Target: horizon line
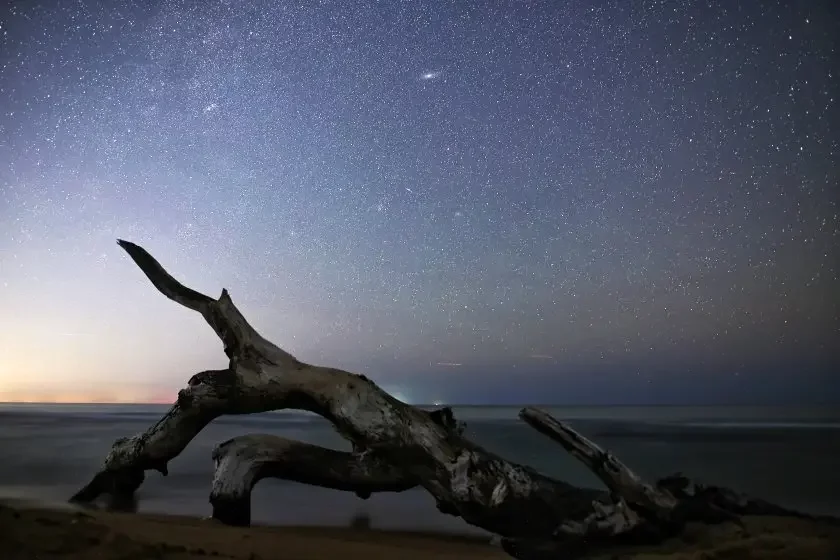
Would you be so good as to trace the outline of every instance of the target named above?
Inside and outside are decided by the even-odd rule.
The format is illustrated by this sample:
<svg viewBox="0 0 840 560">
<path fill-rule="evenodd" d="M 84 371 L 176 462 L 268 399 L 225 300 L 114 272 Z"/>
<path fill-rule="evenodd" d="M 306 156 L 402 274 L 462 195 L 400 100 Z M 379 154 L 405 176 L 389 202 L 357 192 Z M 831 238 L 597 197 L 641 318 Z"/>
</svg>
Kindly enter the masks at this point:
<svg viewBox="0 0 840 560">
<path fill-rule="evenodd" d="M 818 402 L 761 403 L 751 402 L 729 403 L 614 403 L 607 404 L 601 403 L 577 403 L 573 404 L 555 403 L 444 403 L 403 403 L 409 406 L 421 407 L 484 408 L 522 408 L 526 407 L 549 408 L 604 408 L 627 407 L 790 407 L 825 406 L 839 405 L 840 401 L 822 401 Z M 64 401 L 0 401 L 0 405 L 47 405 L 94 406 L 98 405 L 113 406 L 173 406 L 176 402 L 165 402 L 143 401 L 136 402 L 120 401 L 113 402 L 99 401 L 76 402 Z M 304 412 L 311 412 L 302 409 L 288 408 L 282 408 L 263 412 L 295 411 Z"/>
</svg>

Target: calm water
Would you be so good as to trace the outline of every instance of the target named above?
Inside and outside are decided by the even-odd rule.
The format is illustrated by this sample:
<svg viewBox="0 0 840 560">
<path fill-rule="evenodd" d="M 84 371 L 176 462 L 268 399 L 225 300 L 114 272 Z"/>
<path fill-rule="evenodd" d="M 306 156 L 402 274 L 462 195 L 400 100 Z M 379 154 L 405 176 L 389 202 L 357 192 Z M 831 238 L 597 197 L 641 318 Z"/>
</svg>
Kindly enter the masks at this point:
<svg viewBox="0 0 840 560">
<path fill-rule="evenodd" d="M 652 478 L 679 471 L 702 481 L 724 485 L 792 507 L 817 513 L 840 514 L 840 410 L 819 408 L 690 407 L 584 407 L 550 409 L 552 413 L 611 450 L 642 475 Z M 140 432 L 160 417 L 168 406 L 130 405 L 0 405 L 0 495 L 64 501 L 98 470 L 114 439 Z M 216 443 L 249 432 L 273 433 L 333 448 L 349 449 L 324 420 L 309 415 L 286 412 L 219 419 L 201 433 L 180 457 L 171 462 L 168 478 L 151 472 L 139 493 L 139 511 L 209 515 L 208 495 L 212 476 L 211 450 Z M 462 521 L 437 513 L 432 499 L 419 489 L 399 494 L 379 494 L 364 502 L 350 494 L 268 479 L 256 487 L 253 500 L 254 522 L 309 524 L 346 524 L 356 516 L 368 516 L 375 527 L 416 528 L 460 531 L 471 530 Z M 505 457 L 531 465 L 547 473 L 579 485 L 600 486 L 596 479 L 558 446 L 515 419 L 519 408 L 495 407 L 455 407 L 457 418 L 467 421 L 470 438 Z"/>
</svg>

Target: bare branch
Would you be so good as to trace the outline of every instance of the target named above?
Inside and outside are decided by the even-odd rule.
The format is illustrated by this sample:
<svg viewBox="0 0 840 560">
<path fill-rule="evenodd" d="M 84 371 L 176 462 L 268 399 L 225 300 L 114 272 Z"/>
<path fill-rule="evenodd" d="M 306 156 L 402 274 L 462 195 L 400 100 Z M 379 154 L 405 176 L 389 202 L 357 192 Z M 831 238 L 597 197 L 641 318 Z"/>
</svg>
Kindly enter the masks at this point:
<svg viewBox="0 0 840 560">
<path fill-rule="evenodd" d="M 124 249 L 138 266 L 146 275 L 157 289 L 166 297 L 184 306 L 204 314 L 207 306 L 216 301 L 209 297 L 183 285 L 174 278 L 143 248 L 131 242 L 119 239 L 117 244 Z"/>
<path fill-rule="evenodd" d="M 676 506 L 677 501 L 668 491 L 656 489 L 647 484 L 635 473 L 615 457 L 565 424 L 555 419 L 549 413 L 529 406 L 520 412 L 520 417 L 536 430 L 562 445 L 569 453 L 587 466 L 606 486 L 614 495 L 622 498 L 648 515 L 665 516 Z"/>
<path fill-rule="evenodd" d="M 275 364 L 296 365 L 297 361 L 293 356 L 262 337 L 247 321 L 234 304 L 227 291 L 223 289 L 219 299 L 215 300 L 180 283 L 165 270 L 156 259 L 140 246 L 124 240 L 118 240 L 118 245 L 124 249 L 157 289 L 166 297 L 188 308 L 199 312 L 223 342 L 226 354 L 230 357 L 262 359 Z"/>
</svg>

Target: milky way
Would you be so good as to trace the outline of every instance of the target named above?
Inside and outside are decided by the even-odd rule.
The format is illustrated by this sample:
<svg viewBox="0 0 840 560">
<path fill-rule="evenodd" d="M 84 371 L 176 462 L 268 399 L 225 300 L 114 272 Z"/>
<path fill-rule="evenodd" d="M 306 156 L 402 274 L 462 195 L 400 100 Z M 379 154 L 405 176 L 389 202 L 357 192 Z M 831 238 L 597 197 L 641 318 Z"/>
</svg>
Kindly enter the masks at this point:
<svg viewBox="0 0 840 560">
<path fill-rule="evenodd" d="M 412 400 L 573 403 L 802 400 L 840 396 L 840 282 L 838 278 L 840 129 L 837 67 L 840 8 L 831 0 L 806 3 L 656 2 L 285 2 L 180 1 L 11 3 L 0 9 L 0 398 L 169 399 L 195 371 L 225 364 L 221 346 L 199 316 L 161 297 L 114 242 L 119 236 L 143 245 L 183 282 L 214 296 L 225 286 L 259 331 L 304 360 L 357 370 Z"/>
</svg>

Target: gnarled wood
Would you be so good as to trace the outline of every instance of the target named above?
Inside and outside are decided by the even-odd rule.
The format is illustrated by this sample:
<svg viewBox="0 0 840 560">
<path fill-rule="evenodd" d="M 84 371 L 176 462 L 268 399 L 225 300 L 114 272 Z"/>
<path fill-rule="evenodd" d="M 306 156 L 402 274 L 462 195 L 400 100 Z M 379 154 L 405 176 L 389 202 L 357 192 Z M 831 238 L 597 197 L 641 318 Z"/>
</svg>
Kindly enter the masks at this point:
<svg viewBox="0 0 840 560">
<path fill-rule="evenodd" d="M 731 491 L 693 486 L 673 476 L 652 487 L 607 452 L 545 412 L 528 407 L 519 414 L 523 420 L 567 449 L 602 480 L 610 492 L 580 488 L 546 476 L 531 468 L 501 458 L 469 441 L 449 408 L 427 411 L 399 402 L 363 375 L 305 363 L 261 337 L 237 308 L 225 289 L 216 300 L 180 284 L 143 248 L 123 240 L 118 242 L 164 296 L 200 313 L 222 341 L 229 360 L 228 368 L 201 372 L 193 376 L 165 417 L 141 434 L 115 441 L 101 471 L 71 499 L 89 503 L 102 494 L 129 496 L 142 484 L 147 469 L 167 474 L 167 466 L 210 421 L 224 414 L 246 414 L 285 409 L 310 410 L 328 420 L 354 448 L 350 454 L 268 435 L 245 436 L 222 443 L 214 452 L 216 469 L 211 497 L 215 517 L 231 524 L 247 524 L 250 519 L 250 493 L 261 478 L 274 477 L 354 492 L 363 497 L 378 491 L 401 491 L 419 484 L 436 498 L 440 510 L 501 536 L 500 545 L 516 558 L 572 557 L 595 547 L 621 542 L 655 542 L 679 531 L 687 521 L 719 522 L 737 518 L 742 513 L 778 513 L 782 510 L 756 500 L 746 500 Z"/>
<path fill-rule="evenodd" d="M 230 361 L 227 369 L 197 374 L 179 394 L 178 401 L 162 421 L 142 434 L 117 441 L 106 459 L 103 471 L 74 499 L 87 502 L 116 487 L 100 481 L 136 477 L 145 470 L 154 469 L 166 473 L 166 465 L 207 423 L 221 414 L 241 414 L 291 408 L 315 412 L 328 420 L 356 449 L 368 451 L 402 471 L 407 478 L 416 479 L 448 511 L 477 526 L 502 535 L 527 537 L 548 534 L 563 522 L 585 518 L 592 512 L 592 500 L 604 493 L 578 488 L 543 475 L 528 467 L 506 461 L 464 438 L 450 414 L 431 413 L 398 401 L 364 376 L 337 369 L 306 364 L 267 341 L 250 326 L 224 289 L 218 301 L 183 286 L 141 247 L 126 241 L 118 242 L 158 289 L 169 298 L 201 313 L 223 342 Z"/>
</svg>

